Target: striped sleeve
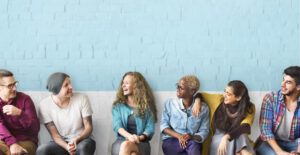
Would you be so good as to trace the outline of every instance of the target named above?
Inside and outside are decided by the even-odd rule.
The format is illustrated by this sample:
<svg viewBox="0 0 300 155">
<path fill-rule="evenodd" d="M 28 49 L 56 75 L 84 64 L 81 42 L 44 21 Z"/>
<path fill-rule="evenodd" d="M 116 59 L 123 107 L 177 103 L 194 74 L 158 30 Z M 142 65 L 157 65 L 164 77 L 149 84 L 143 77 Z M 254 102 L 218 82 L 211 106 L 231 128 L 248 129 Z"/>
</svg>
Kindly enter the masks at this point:
<svg viewBox="0 0 300 155">
<path fill-rule="evenodd" d="M 267 94 L 264 98 L 262 103 L 260 117 L 259 125 L 260 125 L 261 138 L 263 141 L 267 141 L 275 138 L 275 137 L 272 131 L 272 127 L 273 113 L 273 103 L 272 105 L 273 99 L 271 94 Z"/>
</svg>

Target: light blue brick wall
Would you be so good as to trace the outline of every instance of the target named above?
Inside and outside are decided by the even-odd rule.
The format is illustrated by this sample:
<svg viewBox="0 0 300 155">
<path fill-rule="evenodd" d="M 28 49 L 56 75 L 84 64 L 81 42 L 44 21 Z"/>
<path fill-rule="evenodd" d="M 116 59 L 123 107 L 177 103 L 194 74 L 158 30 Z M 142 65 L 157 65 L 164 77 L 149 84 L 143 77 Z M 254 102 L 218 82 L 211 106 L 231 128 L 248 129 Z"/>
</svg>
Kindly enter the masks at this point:
<svg viewBox="0 0 300 155">
<path fill-rule="evenodd" d="M 279 88 L 283 69 L 291 65 L 300 65 L 299 30 L 299 0 L 0 0 L 0 68 L 5 68 L 14 72 L 16 77 L 20 82 L 20 90 L 44 91 L 47 78 L 52 72 L 59 71 L 70 73 L 75 90 L 107 91 L 116 90 L 123 74 L 128 71 L 138 71 L 144 74 L 153 89 L 157 91 L 174 90 L 174 85 L 184 74 L 196 74 L 201 81 L 201 90 L 222 91 L 229 80 L 239 79 L 245 82 L 251 91 L 275 90 Z"/>
</svg>

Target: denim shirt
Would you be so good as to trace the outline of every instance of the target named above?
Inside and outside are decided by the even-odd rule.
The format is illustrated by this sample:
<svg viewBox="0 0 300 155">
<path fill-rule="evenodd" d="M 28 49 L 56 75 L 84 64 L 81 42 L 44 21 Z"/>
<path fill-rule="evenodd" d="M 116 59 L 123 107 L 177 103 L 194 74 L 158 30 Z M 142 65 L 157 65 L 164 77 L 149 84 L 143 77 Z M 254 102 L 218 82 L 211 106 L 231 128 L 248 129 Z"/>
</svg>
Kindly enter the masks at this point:
<svg viewBox="0 0 300 155">
<path fill-rule="evenodd" d="M 195 142 L 201 143 L 206 139 L 209 134 L 209 109 L 208 105 L 202 102 L 202 111 L 197 118 L 194 117 L 192 113 L 192 108 L 194 103 L 187 109 L 189 110 L 185 110 L 182 99 L 175 98 L 173 99 L 168 99 L 165 103 L 160 124 L 160 130 L 162 133 L 162 140 L 172 137 L 162 132 L 165 128 L 169 128 L 174 131 L 178 133 L 183 134 L 197 135 L 201 136 L 201 141 L 194 140 L 197 141 Z"/>
<path fill-rule="evenodd" d="M 118 103 L 112 108 L 113 124 L 113 129 L 117 136 L 117 138 L 125 140 L 125 138 L 118 133 L 118 131 L 120 128 L 124 128 L 127 132 L 127 125 L 128 117 L 133 111 L 133 109 L 127 105 L 122 103 Z M 154 134 L 155 127 L 154 124 L 154 120 L 152 117 L 150 112 L 148 111 L 143 121 L 139 116 L 135 116 L 137 131 L 137 135 L 142 135 L 140 134 L 146 133 L 148 134 L 150 139 L 151 139 Z"/>
</svg>

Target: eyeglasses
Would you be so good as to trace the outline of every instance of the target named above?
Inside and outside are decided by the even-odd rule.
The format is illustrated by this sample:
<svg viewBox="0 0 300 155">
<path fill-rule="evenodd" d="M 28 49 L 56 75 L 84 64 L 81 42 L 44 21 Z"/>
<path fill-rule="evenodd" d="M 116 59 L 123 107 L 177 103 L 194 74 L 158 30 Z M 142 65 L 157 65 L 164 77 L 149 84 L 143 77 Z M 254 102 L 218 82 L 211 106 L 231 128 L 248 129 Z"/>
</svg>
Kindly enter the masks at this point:
<svg viewBox="0 0 300 155">
<path fill-rule="evenodd" d="M 183 88 L 181 85 L 180 87 L 178 83 L 175 84 L 177 90 L 178 88 L 181 92 L 182 91 L 189 89 L 190 88 Z"/>
<path fill-rule="evenodd" d="M 8 88 L 9 89 L 13 89 L 13 88 L 18 86 L 18 81 L 15 82 L 7 85 L 4 85 L 0 84 L 0 86 L 4 86 Z"/>
</svg>

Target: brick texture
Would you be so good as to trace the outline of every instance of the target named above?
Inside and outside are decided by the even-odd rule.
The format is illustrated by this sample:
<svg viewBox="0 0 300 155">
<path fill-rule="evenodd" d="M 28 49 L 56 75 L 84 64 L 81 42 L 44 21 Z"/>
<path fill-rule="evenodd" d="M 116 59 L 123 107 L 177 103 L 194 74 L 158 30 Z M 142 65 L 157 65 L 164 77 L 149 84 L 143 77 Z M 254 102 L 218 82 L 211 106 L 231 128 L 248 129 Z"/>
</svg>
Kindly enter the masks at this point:
<svg viewBox="0 0 300 155">
<path fill-rule="evenodd" d="M 128 71 L 139 71 L 145 76 L 154 90 L 159 91 L 172 91 L 179 78 L 186 74 L 196 74 L 201 81 L 201 89 L 208 91 L 221 91 L 229 80 L 238 79 L 244 81 L 251 91 L 260 91 L 278 89 L 282 76 L 283 69 L 291 65 L 300 65 L 299 32 L 299 0 L 197 0 L 87 0 L 50 0 L 0 0 L 0 67 L 13 71 L 20 82 L 20 90 L 45 91 L 45 84 L 49 75 L 57 70 L 70 74 L 75 90 L 88 91 L 107 91 L 116 90 L 123 74 Z"/>
</svg>

